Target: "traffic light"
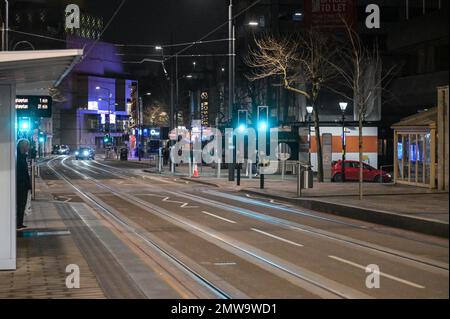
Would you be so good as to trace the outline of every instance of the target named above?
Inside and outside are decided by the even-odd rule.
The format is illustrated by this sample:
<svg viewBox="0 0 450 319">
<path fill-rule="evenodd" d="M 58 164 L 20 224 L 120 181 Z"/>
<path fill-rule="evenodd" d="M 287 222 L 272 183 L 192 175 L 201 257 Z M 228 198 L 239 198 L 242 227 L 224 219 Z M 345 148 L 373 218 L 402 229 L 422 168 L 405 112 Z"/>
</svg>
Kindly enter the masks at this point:
<svg viewBox="0 0 450 319">
<path fill-rule="evenodd" d="M 258 106 L 258 116 L 257 127 L 259 131 L 267 131 L 267 130 L 269 127 L 269 107 L 267 106 Z"/>
<path fill-rule="evenodd" d="M 245 132 L 247 128 L 248 118 L 248 111 L 246 110 L 238 110 L 238 121 L 237 126 L 239 133 L 243 133 Z"/>
<path fill-rule="evenodd" d="M 111 137 L 109 135 L 105 135 L 107 136 L 104 136 L 104 143 L 107 144 L 111 142 Z"/>
<path fill-rule="evenodd" d="M 19 118 L 18 124 L 18 128 L 20 132 L 28 132 L 32 129 L 31 128 L 30 118 Z"/>
</svg>

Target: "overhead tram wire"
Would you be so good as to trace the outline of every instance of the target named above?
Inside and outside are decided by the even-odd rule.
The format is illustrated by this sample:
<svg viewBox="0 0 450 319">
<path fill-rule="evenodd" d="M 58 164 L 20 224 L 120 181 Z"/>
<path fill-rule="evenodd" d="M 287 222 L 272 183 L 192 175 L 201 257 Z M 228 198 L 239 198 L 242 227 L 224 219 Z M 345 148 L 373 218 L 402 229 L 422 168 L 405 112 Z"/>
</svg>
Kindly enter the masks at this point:
<svg viewBox="0 0 450 319">
<path fill-rule="evenodd" d="M 228 19 L 227 21 L 223 23 L 199 39 L 197 42 L 203 41 L 216 32 L 222 28 L 228 25 L 229 21 Z M 257 0 L 254 2 L 246 8 L 241 11 L 235 15 L 233 16 L 233 20 L 237 18 L 255 6 L 261 2 L 263 1 L 261 0 Z M 171 56 L 166 60 L 169 60 L 177 56 L 186 51 L 192 47 L 196 45 L 195 44 L 191 44 Z"/>
<path fill-rule="evenodd" d="M 227 38 L 223 38 L 225 39 L 219 39 L 203 41 L 188 42 L 173 44 L 166 45 L 152 44 L 114 44 L 115 46 L 120 47 L 131 47 L 154 48 L 158 46 L 162 48 L 178 47 L 180 46 L 197 45 L 213 43 L 229 41 L 231 39 Z"/>
<path fill-rule="evenodd" d="M 228 20 L 209 32 L 198 40 L 196 41 L 176 44 L 164 45 L 131 44 L 130 45 L 124 44 L 116 44 L 116 46 L 123 47 L 138 47 L 149 48 L 159 46 L 166 48 L 182 46 L 187 46 L 176 53 L 170 55 L 166 58 L 164 58 L 164 62 L 173 58 L 177 56 L 181 56 L 182 53 L 197 45 L 212 43 L 217 42 L 221 42 L 230 41 L 229 37 L 227 39 L 205 40 L 213 34 L 222 28 L 229 24 Z M 233 15 L 233 20 L 237 18 L 261 2 L 263 0 L 257 0 L 234 16 Z M 142 63 L 147 61 L 145 59 L 139 62 L 133 62 L 136 63 Z M 150 62 L 156 62 L 155 60 Z"/>
<path fill-rule="evenodd" d="M 168 56 L 167 61 L 177 55 L 181 57 L 181 53 L 196 45 L 206 44 L 210 43 L 221 42 L 229 41 L 231 39 L 226 39 L 204 40 L 223 27 L 227 25 L 228 21 L 227 21 L 217 27 L 198 40 L 193 42 L 179 43 L 178 44 L 162 45 L 163 49 L 164 48 L 183 46 L 188 46 L 172 55 Z M 76 42 L 64 39 L 56 38 L 39 34 L 27 32 L 16 30 L 10 28 L 10 32 L 30 36 L 61 42 L 66 43 L 74 43 Z M 94 43 L 85 55 L 85 58 L 99 41 L 101 37 L 117 15 L 124 4 L 125 4 L 126 0 L 122 0 L 122 1 Z M 115 44 L 115 46 L 124 47 L 154 47 L 158 45 L 134 44 Z M 257 0 L 248 7 L 237 14 L 232 18 L 235 19 L 262 1 L 263 0 Z"/>
<path fill-rule="evenodd" d="M 121 2 L 107 23 L 97 38 L 84 55 L 82 59 L 85 59 L 100 40 L 102 36 L 113 21 L 123 6 L 125 4 L 126 0 L 122 0 Z M 51 37 L 38 34 L 20 31 L 12 29 L 8 30 L 14 33 L 31 36 L 56 41 L 67 43 L 70 43 L 74 41 L 70 41 L 63 39 Z"/>
<path fill-rule="evenodd" d="M 50 40 L 66 43 L 72 43 L 70 42 L 76 43 L 73 41 L 47 36 L 34 33 L 32 33 L 16 30 L 10 28 L 9 30 L 10 32 L 19 34 L 24 35 L 36 37 L 45 39 Z"/>
</svg>

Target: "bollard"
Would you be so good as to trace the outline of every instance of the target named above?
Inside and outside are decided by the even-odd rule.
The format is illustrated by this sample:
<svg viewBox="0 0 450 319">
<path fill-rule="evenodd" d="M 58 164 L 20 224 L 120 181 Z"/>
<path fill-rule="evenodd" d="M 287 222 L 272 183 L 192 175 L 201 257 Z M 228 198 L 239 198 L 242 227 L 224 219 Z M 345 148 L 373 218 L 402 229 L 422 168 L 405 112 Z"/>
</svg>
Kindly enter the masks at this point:
<svg viewBox="0 0 450 319">
<path fill-rule="evenodd" d="M 249 175 L 248 175 L 250 180 L 254 179 L 253 178 L 253 168 L 252 164 L 253 165 L 252 161 L 248 161 L 247 166 L 247 170 L 248 168 Z"/>
<path fill-rule="evenodd" d="M 189 173 L 189 178 L 193 177 L 192 176 L 192 166 L 191 159 L 189 159 L 188 167 Z"/>
<path fill-rule="evenodd" d="M 237 172 L 237 186 L 240 186 L 241 184 L 241 164 L 237 164 L 236 166 Z"/>
<path fill-rule="evenodd" d="M 303 178 L 302 170 L 302 166 L 299 162 L 297 169 L 297 197 L 301 197 L 302 195 L 302 176 Z"/>
<path fill-rule="evenodd" d="M 221 177 L 221 161 L 218 161 L 217 166 L 217 178 L 220 179 Z"/>
<path fill-rule="evenodd" d="M 36 187 L 35 183 L 36 179 L 36 168 L 35 161 L 33 158 L 31 167 L 32 183 L 32 199 L 35 200 Z"/>
<path fill-rule="evenodd" d="M 162 162 L 163 158 L 162 153 L 162 148 L 160 148 L 159 151 L 158 169 L 158 171 L 161 175 L 162 171 Z"/>
<path fill-rule="evenodd" d="M 281 172 L 282 174 L 282 178 L 283 182 L 285 180 L 286 166 L 286 161 L 281 161 L 281 164 L 282 168 L 281 166 L 282 172 Z"/>
</svg>

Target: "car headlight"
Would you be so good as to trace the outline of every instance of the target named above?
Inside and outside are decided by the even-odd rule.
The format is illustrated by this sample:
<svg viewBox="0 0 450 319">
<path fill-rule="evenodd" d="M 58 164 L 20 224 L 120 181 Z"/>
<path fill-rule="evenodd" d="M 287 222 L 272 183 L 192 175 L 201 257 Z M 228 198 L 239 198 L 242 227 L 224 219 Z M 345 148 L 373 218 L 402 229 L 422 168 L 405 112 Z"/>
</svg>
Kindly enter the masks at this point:
<svg viewBox="0 0 450 319">
<path fill-rule="evenodd" d="M 78 156 L 79 154 L 78 150 L 76 153 L 75 151 L 75 155 Z"/>
<path fill-rule="evenodd" d="M 84 156 L 88 156 L 89 154 L 88 150 L 87 152 L 86 150 L 83 154 Z"/>
</svg>

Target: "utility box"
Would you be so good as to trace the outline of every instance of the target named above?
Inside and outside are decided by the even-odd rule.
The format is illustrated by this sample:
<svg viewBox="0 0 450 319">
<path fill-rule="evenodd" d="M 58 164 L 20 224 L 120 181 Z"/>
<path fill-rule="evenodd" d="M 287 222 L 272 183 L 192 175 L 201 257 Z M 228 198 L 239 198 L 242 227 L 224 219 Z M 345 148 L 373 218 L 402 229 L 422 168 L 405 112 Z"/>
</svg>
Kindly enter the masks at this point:
<svg viewBox="0 0 450 319">
<path fill-rule="evenodd" d="M 120 151 L 120 160 L 123 161 L 128 161 L 128 149 L 126 148 L 122 148 Z"/>
</svg>

